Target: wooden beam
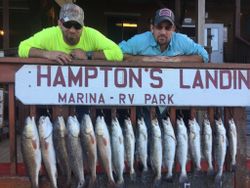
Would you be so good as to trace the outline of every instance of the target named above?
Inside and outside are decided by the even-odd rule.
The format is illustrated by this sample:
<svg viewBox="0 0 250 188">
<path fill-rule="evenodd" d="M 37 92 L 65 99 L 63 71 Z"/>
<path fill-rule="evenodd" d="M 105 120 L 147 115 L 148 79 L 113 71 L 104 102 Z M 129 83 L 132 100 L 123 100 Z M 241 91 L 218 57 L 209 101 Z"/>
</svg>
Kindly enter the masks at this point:
<svg viewBox="0 0 250 188">
<path fill-rule="evenodd" d="M 10 161 L 11 165 L 10 172 L 11 175 L 16 175 L 17 171 L 16 167 L 17 159 L 16 141 L 16 137 L 15 122 L 15 107 L 14 88 L 14 84 L 9 84 L 8 90 L 9 100 L 8 104 L 9 108 L 9 129 L 10 147 Z"/>
</svg>

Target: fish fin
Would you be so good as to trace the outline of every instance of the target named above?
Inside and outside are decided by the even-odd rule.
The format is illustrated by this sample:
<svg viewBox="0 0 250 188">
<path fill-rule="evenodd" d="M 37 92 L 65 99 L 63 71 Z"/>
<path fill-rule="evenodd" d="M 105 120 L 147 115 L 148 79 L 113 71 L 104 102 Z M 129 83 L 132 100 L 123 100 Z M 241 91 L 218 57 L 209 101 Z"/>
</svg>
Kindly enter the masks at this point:
<svg viewBox="0 0 250 188">
<path fill-rule="evenodd" d="M 45 150 L 48 150 L 49 146 L 49 142 L 45 141 Z"/>
<path fill-rule="evenodd" d="M 144 140 L 147 140 L 147 135 L 143 133 Z"/>
<path fill-rule="evenodd" d="M 36 150 L 38 146 L 37 145 L 36 140 L 32 140 L 32 145 L 33 149 L 35 149 Z"/>
<path fill-rule="evenodd" d="M 122 139 L 123 138 L 119 137 L 119 143 L 122 144 L 123 144 Z"/>
<path fill-rule="evenodd" d="M 190 132 L 190 138 L 193 140 L 195 140 L 196 136 L 197 135 L 193 132 Z"/>
<path fill-rule="evenodd" d="M 106 147 L 108 143 L 109 142 L 105 139 L 107 138 L 101 137 L 103 138 L 103 142 Z"/>
<path fill-rule="evenodd" d="M 95 139 L 93 135 L 90 135 L 91 139 L 91 143 L 94 144 L 95 144 Z"/>
</svg>

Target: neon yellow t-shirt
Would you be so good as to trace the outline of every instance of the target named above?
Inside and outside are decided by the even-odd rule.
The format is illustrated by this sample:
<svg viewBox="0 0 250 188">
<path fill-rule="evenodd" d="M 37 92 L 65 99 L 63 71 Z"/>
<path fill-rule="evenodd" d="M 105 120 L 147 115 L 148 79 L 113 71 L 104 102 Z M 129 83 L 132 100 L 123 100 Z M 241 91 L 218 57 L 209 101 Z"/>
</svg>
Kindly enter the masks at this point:
<svg viewBox="0 0 250 188">
<path fill-rule="evenodd" d="M 61 51 L 69 54 L 73 49 L 80 49 L 84 51 L 103 51 L 104 54 L 107 60 L 112 61 L 122 61 L 123 57 L 123 54 L 119 46 L 109 39 L 102 34 L 98 31 L 92 28 L 84 26 L 82 32 L 82 34 L 77 45 L 71 46 L 64 42 L 62 32 L 59 26 L 55 26 L 48 28 L 44 29 L 31 37 L 21 42 L 18 49 L 18 53 L 20 57 L 28 57 L 30 48 L 36 48 L 51 51 Z"/>
</svg>

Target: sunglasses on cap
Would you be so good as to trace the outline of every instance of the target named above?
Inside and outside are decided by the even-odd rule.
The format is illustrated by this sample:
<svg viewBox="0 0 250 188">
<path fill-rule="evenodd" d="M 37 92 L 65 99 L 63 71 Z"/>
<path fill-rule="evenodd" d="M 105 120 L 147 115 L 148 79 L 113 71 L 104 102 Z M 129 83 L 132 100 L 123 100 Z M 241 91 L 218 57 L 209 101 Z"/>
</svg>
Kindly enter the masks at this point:
<svg viewBox="0 0 250 188">
<path fill-rule="evenodd" d="M 73 27 L 74 28 L 77 30 L 78 30 L 82 29 L 82 25 L 81 25 L 78 23 L 74 21 L 66 21 L 68 22 L 63 22 L 62 24 L 65 28 L 70 29 Z"/>
</svg>

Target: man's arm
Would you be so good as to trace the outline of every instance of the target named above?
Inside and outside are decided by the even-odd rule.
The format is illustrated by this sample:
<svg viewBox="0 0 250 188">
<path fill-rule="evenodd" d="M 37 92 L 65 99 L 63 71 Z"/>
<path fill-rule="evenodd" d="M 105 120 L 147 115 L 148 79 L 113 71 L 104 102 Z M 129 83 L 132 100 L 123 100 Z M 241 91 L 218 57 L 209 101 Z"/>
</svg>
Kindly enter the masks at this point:
<svg viewBox="0 0 250 188">
<path fill-rule="evenodd" d="M 56 61 L 61 64 L 67 64 L 72 61 L 72 57 L 69 55 L 63 52 L 57 51 L 50 51 L 34 48 L 30 48 L 28 57 L 36 57 L 45 58 Z"/>
<path fill-rule="evenodd" d="M 105 53 L 104 55 L 103 51 L 93 51 L 90 53 L 90 57 L 89 58 L 87 53 L 89 52 L 86 52 L 80 49 L 74 49 L 70 54 L 70 55 L 73 59 L 84 60 L 90 59 L 93 60 L 106 60 Z"/>
<path fill-rule="evenodd" d="M 198 55 L 182 55 L 184 56 L 180 56 L 168 57 L 166 55 L 165 59 L 166 61 L 164 62 L 185 62 L 198 63 L 202 63 L 204 62 L 202 57 Z"/>
<path fill-rule="evenodd" d="M 185 62 L 202 63 L 203 61 L 203 59 L 198 55 L 179 56 L 170 57 L 168 56 L 146 56 L 132 55 L 124 54 L 124 60 L 127 61 L 134 61 L 151 62 Z"/>
</svg>

